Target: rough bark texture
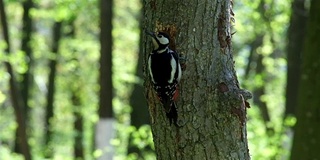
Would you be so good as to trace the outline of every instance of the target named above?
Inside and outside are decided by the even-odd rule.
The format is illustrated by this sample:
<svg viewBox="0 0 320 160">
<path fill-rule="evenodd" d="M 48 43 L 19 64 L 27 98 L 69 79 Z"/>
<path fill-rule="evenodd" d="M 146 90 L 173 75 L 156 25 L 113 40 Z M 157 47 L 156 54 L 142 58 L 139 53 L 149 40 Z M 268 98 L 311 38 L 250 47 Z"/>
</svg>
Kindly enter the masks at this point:
<svg viewBox="0 0 320 160">
<path fill-rule="evenodd" d="M 186 58 L 186 68 L 182 76 L 182 80 L 180 86 L 180 98 L 177 103 L 178 109 L 178 123 L 179 127 L 172 125 L 170 126 L 163 109 L 150 86 L 150 82 L 147 77 L 146 86 L 146 94 L 148 101 L 154 142 L 157 155 L 157 159 L 163 160 L 176 159 L 226 159 L 245 160 L 250 159 L 246 134 L 246 101 L 251 95 L 247 91 L 240 90 L 234 68 L 234 63 L 231 51 L 231 22 L 233 19 L 233 14 L 230 0 L 220 1 L 211 0 L 185 1 L 163 0 L 146 0 L 144 9 L 145 13 L 144 26 L 149 30 L 165 31 L 170 34 L 172 43 L 170 47 L 176 50 Z M 145 39 L 145 57 L 151 52 L 152 48 L 150 40 Z"/>
<path fill-rule="evenodd" d="M 319 52 L 320 48 L 319 44 L 320 42 L 320 0 L 312 0 L 308 22 L 306 40 L 304 46 L 302 61 L 302 75 L 300 81 L 298 100 L 297 112 L 297 123 L 294 129 L 294 137 L 292 151 L 291 160 L 299 160 L 303 159 L 308 160 L 313 160 L 320 159 L 319 149 L 320 141 L 320 97 L 320 85 L 319 81 L 320 77 L 320 72 L 319 68 L 320 62 L 320 56 Z"/>
</svg>

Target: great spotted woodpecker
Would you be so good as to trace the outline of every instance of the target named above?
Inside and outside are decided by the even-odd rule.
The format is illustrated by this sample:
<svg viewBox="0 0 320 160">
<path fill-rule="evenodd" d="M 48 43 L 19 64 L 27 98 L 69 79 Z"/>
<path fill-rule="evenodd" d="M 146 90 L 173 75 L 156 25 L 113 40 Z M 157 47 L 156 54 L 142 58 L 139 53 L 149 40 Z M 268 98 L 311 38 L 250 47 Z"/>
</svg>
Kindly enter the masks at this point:
<svg viewBox="0 0 320 160">
<path fill-rule="evenodd" d="M 177 86 L 181 78 L 181 67 L 179 62 L 179 58 L 177 52 L 169 48 L 170 38 L 166 33 L 160 32 L 156 33 L 152 32 L 147 32 L 147 34 L 151 36 L 154 47 L 154 50 L 149 54 L 148 61 L 148 68 L 153 87 L 158 97 L 164 108 L 170 123 L 171 125 L 173 121 L 176 126 L 177 124 L 177 110 L 176 106 L 175 101 L 178 95 Z"/>
</svg>

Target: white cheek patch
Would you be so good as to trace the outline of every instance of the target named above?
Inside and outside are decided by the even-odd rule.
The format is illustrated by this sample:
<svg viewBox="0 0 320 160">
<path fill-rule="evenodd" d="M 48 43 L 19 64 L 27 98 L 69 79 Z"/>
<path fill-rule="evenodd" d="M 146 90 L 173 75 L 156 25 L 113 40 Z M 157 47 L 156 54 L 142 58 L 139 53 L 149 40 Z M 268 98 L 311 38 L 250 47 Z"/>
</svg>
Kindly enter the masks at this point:
<svg viewBox="0 0 320 160">
<path fill-rule="evenodd" d="M 165 45 L 169 44 L 169 39 L 165 37 L 158 38 L 157 36 L 158 41 L 163 45 Z"/>
</svg>

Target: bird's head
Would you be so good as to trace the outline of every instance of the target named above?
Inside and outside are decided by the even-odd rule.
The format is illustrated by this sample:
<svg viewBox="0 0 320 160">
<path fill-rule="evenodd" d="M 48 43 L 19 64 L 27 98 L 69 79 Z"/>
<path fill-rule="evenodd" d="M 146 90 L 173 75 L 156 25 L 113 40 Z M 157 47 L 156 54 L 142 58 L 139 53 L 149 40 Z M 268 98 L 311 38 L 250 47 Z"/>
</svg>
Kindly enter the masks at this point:
<svg viewBox="0 0 320 160">
<path fill-rule="evenodd" d="M 170 41 L 169 35 L 163 32 L 147 32 L 149 31 L 145 32 L 152 37 L 152 41 L 154 46 L 154 49 L 157 51 L 164 51 L 168 48 Z M 157 52 L 160 53 L 162 52 Z"/>
</svg>

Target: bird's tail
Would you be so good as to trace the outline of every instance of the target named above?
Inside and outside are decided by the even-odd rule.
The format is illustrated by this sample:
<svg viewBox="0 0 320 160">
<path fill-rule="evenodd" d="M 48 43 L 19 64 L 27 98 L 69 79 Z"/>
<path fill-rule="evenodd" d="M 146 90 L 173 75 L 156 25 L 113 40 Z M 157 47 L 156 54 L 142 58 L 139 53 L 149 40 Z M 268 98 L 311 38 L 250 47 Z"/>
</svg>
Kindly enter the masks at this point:
<svg viewBox="0 0 320 160">
<path fill-rule="evenodd" d="M 170 106 L 170 111 L 169 109 L 168 113 L 166 109 L 166 115 L 169 120 L 171 126 L 172 123 L 174 123 L 175 126 L 179 126 L 177 124 L 177 116 L 178 118 L 176 106 L 175 102 L 172 102 Z"/>
</svg>

